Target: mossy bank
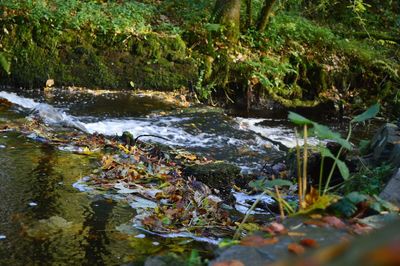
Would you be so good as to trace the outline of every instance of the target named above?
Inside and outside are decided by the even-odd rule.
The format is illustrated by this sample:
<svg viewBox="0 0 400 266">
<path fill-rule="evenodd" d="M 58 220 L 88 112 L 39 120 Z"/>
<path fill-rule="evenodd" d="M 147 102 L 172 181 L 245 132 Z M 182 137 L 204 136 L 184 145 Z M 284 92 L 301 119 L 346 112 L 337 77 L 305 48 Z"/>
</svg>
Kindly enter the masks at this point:
<svg viewBox="0 0 400 266">
<path fill-rule="evenodd" d="M 94 88 L 112 88 L 116 89 L 137 88 L 163 90 L 172 90 L 184 87 L 195 93 L 199 100 L 214 103 L 216 99 L 221 103 L 234 101 L 250 109 L 258 103 L 265 106 L 265 100 L 271 100 L 287 107 L 312 106 L 328 102 L 340 109 L 350 111 L 367 106 L 376 101 L 381 101 L 386 112 L 397 115 L 400 111 L 399 40 L 395 36 L 399 35 L 398 18 L 399 4 L 389 0 L 387 4 L 361 3 L 368 7 L 362 14 L 351 6 L 340 5 L 323 1 L 314 4 L 299 0 L 281 1 L 273 6 L 267 28 L 261 32 L 255 30 L 251 25 L 241 26 L 237 42 L 230 41 L 223 26 L 213 17 L 214 1 L 180 1 L 176 0 L 156 1 L 102 1 L 98 0 L 72 1 L 50 0 L 26 1 L 7 0 L 0 3 L 0 62 L 7 71 L 9 65 L 9 75 L 2 69 L 0 74 L 2 84 L 27 88 L 43 87 L 47 79 L 54 79 L 57 86 L 73 85 Z M 263 1 L 254 0 L 250 14 L 256 17 L 260 12 Z"/>
</svg>

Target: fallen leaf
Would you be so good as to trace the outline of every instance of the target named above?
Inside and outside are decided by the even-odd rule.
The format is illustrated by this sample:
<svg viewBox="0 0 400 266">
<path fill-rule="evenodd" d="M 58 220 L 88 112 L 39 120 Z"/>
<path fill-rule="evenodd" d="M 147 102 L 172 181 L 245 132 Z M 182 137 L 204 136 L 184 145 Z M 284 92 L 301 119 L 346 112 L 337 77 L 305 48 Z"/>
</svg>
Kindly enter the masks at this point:
<svg viewBox="0 0 400 266">
<path fill-rule="evenodd" d="M 297 232 L 291 231 L 293 232 L 288 232 L 287 235 L 291 237 L 302 237 L 306 235 L 306 234 L 301 232 Z"/>
<path fill-rule="evenodd" d="M 225 261 L 213 263 L 212 266 L 244 266 L 244 265 L 241 261 L 237 260 L 228 260 L 230 261 Z"/>
<path fill-rule="evenodd" d="M 304 224 L 314 226 L 322 227 L 326 227 L 327 225 L 326 223 L 320 220 L 307 220 L 303 222 Z"/>
<path fill-rule="evenodd" d="M 278 242 L 278 239 L 274 237 L 272 238 L 264 238 L 260 236 L 252 235 L 254 236 L 248 236 L 241 240 L 240 244 L 244 246 L 257 247 L 263 246 L 266 245 L 274 244 Z"/>
<path fill-rule="evenodd" d="M 300 255 L 304 253 L 305 251 L 304 247 L 296 243 L 290 243 L 288 246 L 288 251 L 289 251 L 297 255 Z"/>
<path fill-rule="evenodd" d="M 338 229 L 342 229 L 346 228 L 346 226 L 343 222 L 343 221 L 338 218 L 334 216 L 326 216 L 322 218 L 322 221 L 333 227 Z"/>
<path fill-rule="evenodd" d="M 301 245 L 305 247 L 310 247 L 314 248 L 319 246 L 316 240 L 308 238 L 304 238 L 306 239 L 302 239 L 300 242 Z"/>
<path fill-rule="evenodd" d="M 354 234 L 361 235 L 371 232 L 373 229 L 373 228 L 367 225 L 356 223 L 351 226 L 351 230 Z"/>
</svg>

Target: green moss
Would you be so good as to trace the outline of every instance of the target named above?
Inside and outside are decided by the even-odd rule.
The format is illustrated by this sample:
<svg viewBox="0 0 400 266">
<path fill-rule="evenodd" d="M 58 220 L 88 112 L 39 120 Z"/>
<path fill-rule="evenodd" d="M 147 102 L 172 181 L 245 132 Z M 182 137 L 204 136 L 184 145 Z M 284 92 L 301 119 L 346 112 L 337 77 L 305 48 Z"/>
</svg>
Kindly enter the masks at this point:
<svg viewBox="0 0 400 266">
<path fill-rule="evenodd" d="M 187 86 L 189 80 L 194 80 L 197 72 L 195 61 L 187 58 L 185 44 L 179 36 L 161 35 L 154 33 L 136 37 L 132 36 L 128 46 L 122 43 L 111 47 L 94 39 L 86 32 L 68 30 L 59 34 L 51 34 L 55 32 L 45 28 L 38 32 L 35 27 L 29 27 L 25 25 L 15 25 L 14 30 L 7 36 L 3 37 L 3 44 L 5 48 L 11 50 L 14 60 L 12 64 L 11 75 L 7 80 L 1 80 L 8 84 L 25 87 L 42 87 L 48 78 L 52 78 L 56 80 L 57 85 L 72 85 L 90 87 L 115 88 L 129 88 L 130 81 L 134 81 L 138 87 L 164 90 L 171 90 Z"/>
</svg>

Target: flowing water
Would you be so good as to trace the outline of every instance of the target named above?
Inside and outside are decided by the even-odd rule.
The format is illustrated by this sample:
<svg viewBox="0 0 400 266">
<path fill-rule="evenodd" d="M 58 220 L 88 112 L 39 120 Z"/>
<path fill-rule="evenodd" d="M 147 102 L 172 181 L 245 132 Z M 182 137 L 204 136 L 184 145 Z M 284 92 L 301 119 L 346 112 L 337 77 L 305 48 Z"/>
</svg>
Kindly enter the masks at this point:
<svg viewBox="0 0 400 266">
<path fill-rule="evenodd" d="M 141 264 L 147 256 L 168 251 L 183 253 L 195 248 L 206 254 L 212 250 L 212 244 L 185 238 L 164 238 L 128 227 L 129 235 L 124 229 L 135 214 L 134 210 L 120 202 L 113 201 L 101 195 L 91 195 L 85 192 L 81 192 L 73 186 L 76 181 L 90 172 L 91 167 L 97 162 L 97 158 L 78 155 L 27 138 L 15 132 L 0 132 L 0 265 L 117 265 L 126 263 Z M 290 147 L 294 146 L 294 135 L 291 127 L 284 118 L 276 119 L 231 117 L 226 115 L 221 109 L 199 106 L 183 109 L 167 103 L 156 97 L 134 95 L 128 92 L 122 93 L 107 92 L 97 95 L 86 91 L 70 92 L 63 90 L 57 90 L 49 96 L 38 90 L 32 90 L 15 93 L 11 91 L 0 91 L 0 98 L 5 98 L 16 105 L 10 110 L 0 112 L 0 123 L 5 123 L 28 115 L 34 111 L 39 113 L 47 124 L 62 124 L 77 127 L 82 127 L 90 133 L 96 132 L 107 135 L 119 135 L 128 130 L 135 136 L 142 135 L 153 135 L 165 138 L 143 137 L 143 140 L 157 142 L 177 148 L 184 148 L 212 159 L 229 161 L 240 166 L 243 172 L 251 171 L 257 172 L 266 160 L 278 159 L 281 154 L 275 141 Z"/>
</svg>

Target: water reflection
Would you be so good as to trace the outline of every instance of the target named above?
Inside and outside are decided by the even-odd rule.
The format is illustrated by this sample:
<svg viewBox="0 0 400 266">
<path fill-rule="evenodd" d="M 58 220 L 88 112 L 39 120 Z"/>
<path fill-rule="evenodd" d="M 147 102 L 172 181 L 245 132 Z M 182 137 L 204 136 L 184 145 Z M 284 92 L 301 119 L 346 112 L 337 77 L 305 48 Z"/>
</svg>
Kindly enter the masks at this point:
<svg viewBox="0 0 400 266">
<path fill-rule="evenodd" d="M 85 261 L 90 265 L 104 265 L 104 258 L 110 257 L 111 254 L 107 247 L 110 243 L 110 240 L 106 232 L 107 228 L 107 222 L 112 214 L 115 203 L 109 201 L 103 200 L 99 200 L 91 203 L 90 206 L 90 212 L 88 209 L 88 214 L 84 222 L 84 227 L 88 228 L 88 233 L 85 238 L 86 242 L 83 247 L 85 251 Z"/>
</svg>

